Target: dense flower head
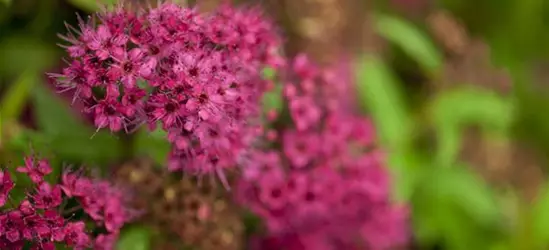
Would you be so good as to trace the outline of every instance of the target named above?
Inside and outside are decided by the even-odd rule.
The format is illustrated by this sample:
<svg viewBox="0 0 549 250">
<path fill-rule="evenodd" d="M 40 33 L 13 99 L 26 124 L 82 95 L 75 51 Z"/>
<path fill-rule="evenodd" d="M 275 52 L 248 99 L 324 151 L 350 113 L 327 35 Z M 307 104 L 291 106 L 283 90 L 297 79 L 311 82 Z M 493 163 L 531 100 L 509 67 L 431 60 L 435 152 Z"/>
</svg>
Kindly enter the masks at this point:
<svg viewBox="0 0 549 250">
<path fill-rule="evenodd" d="M 51 184 L 45 181 L 44 177 L 51 173 L 52 169 L 47 160 L 39 160 L 33 157 L 25 157 L 25 166 L 17 169 L 29 177 L 35 186 L 18 205 L 10 202 L 10 206 L 5 205 L 10 191 L 14 186 L 8 171 L 0 171 L 0 191 L 4 202 L 0 204 L 0 249 L 22 249 L 26 245 L 31 245 L 31 249 L 55 249 L 55 244 L 63 244 L 74 249 L 112 249 L 122 226 L 131 219 L 132 213 L 125 205 L 124 193 L 105 181 L 91 179 L 74 172 L 63 172 L 61 183 Z M 91 220 L 83 219 L 75 219 L 75 213 L 82 211 Z M 93 233 L 99 230 L 105 233 L 92 237 Z"/>
<path fill-rule="evenodd" d="M 252 153 L 246 166 L 243 170 L 243 177 L 238 186 L 238 200 L 266 221 L 267 228 L 270 233 L 268 238 L 257 242 L 257 249 L 266 249 L 276 243 L 290 246 L 294 249 L 385 249 L 405 243 L 407 238 L 406 224 L 407 214 L 406 208 L 392 203 L 390 197 L 390 178 L 385 166 L 383 152 L 375 146 L 375 131 L 370 121 L 353 111 L 351 85 L 345 65 L 338 68 L 320 68 L 314 65 L 304 56 L 298 56 L 294 62 L 293 67 L 287 75 L 284 94 L 293 124 L 279 130 L 273 145 L 279 145 L 280 149 L 268 149 Z"/>
<path fill-rule="evenodd" d="M 196 9 L 181 6 L 171 3 L 164 4 L 135 13 L 120 7 L 97 15 L 97 20 L 81 21 L 79 29 L 70 28 L 71 33 L 61 37 L 71 44 L 65 47 L 70 57 L 69 64 L 61 74 L 51 74 L 57 78 L 60 89 L 75 89 L 75 98 L 85 102 L 85 111 L 91 114 L 98 129 L 107 128 L 114 132 L 124 130 L 129 131 L 142 124 L 147 124 L 150 130 L 157 129 L 157 124 L 169 134 L 169 140 L 173 146 L 169 161 L 169 169 L 201 173 L 220 173 L 220 169 L 236 166 L 236 161 L 253 140 L 257 130 L 260 98 L 266 87 L 266 81 L 261 78 L 260 72 L 265 66 L 278 67 L 284 64 L 284 60 L 278 54 L 280 40 L 271 23 L 265 20 L 257 8 L 237 9 L 224 4 L 210 14 L 199 14 Z"/>
</svg>

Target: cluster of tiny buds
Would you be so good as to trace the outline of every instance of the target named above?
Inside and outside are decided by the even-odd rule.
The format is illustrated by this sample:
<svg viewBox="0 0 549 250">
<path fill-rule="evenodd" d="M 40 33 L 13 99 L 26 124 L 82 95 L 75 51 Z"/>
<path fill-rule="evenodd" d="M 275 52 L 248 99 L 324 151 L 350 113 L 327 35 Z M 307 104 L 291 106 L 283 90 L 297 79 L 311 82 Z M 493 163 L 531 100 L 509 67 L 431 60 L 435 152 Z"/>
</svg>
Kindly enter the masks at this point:
<svg viewBox="0 0 549 250">
<path fill-rule="evenodd" d="M 113 249 L 121 228 L 132 217 L 132 212 L 126 208 L 124 200 L 124 193 L 107 182 L 83 177 L 80 173 L 67 171 L 62 174 L 61 183 L 51 184 L 45 181 L 44 177 L 51 173 L 52 169 L 47 160 L 39 160 L 32 157 L 26 157 L 24 166 L 18 167 L 17 172 L 22 173 L 29 177 L 34 188 L 17 204 L 8 197 L 15 185 L 10 174 L 7 170 L 0 170 L 0 249 L 21 249 L 30 245 L 32 249 L 55 249 L 56 244 L 64 245 L 73 249 Z"/>
<path fill-rule="evenodd" d="M 259 124 L 260 100 L 266 89 L 266 80 L 262 79 L 261 72 L 264 67 L 278 67 L 284 65 L 284 60 L 278 53 L 280 40 L 271 23 L 265 20 L 258 9 L 250 8 L 237 9 L 225 4 L 209 14 L 199 14 L 196 9 L 163 2 L 157 7 L 134 12 L 118 7 L 113 11 L 97 14 L 98 24 L 93 20 L 86 22 L 80 19 L 79 29 L 69 27 L 70 34 L 61 37 L 71 44 L 64 47 L 70 56 L 69 64 L 61 74 L 50 74 L 57 79 L 59 90 L 74 90 L 74 97 L 84 103 L 84 111 L 92 115 L 97 129 L 107 128 L 114 132 L 124 130 L 129 133 L 142 124 L 147 124 L 150 130 L 155 130 L 158 123 L 168 134 L 168 140 L 173 144 L 168 166 L 169 170 L 179 170 L 195 173 L 215 173 L 224 176 L 221 170 L 236 166 L 237 161 L 256 137 Z"/>
</svg>

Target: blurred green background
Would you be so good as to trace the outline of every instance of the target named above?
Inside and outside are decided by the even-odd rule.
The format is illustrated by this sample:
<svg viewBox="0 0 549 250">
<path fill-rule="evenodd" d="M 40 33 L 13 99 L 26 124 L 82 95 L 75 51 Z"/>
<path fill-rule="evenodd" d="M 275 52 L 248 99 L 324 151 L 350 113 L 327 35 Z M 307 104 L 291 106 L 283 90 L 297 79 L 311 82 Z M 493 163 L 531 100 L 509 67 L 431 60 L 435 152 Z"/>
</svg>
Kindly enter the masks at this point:
<svg viewBox="0 0 549 250">
<path fill-rule="evenodd" d="M 357 85 L 364 110 L 374 118 L 381 136 L 381 143 L 387 149 L 394 178 L 395 200 L 411 203 L 415 249 L 545 249 L 549 246 L 549 189 L 546 184 L 547 166 L 546 159 L 549 152 L 549 61 L 549 0 L 494 0 L 472 1 L 448 0 L 402 0 L 380 1 L 347 0 L 351 5 L 364 6 L 358 15 L 368 16 L 371 21 L 367 27 L 386 43 L 383 49 L 356 53 Z M 32 150 L 51 159 L 57 167 L 65 163 L 82 164 L 98 167 L 108 176 L 110 167 L 134 157 L 147 155 L 162 165 L 169 148 L 162 134 L 147 134 L 139 132 L 131 136 L 116 135 L 102 130 L 96 133 L 84 115 L 71 106 L 71 100 L 55 93 L 45 73 L 59 71 L 64 66 L 62 50 L 56 44 L 62 42 L 56 35 L 66 31 L 65 24 L 76 25 L 76 13 L 86 16 L 97 10 L 97 0 L 0 0 L 0 164 L 11 167 L 20 164 L 23 155 Z M 466 46 L 462 52 L 448 51 L 429 27 L 429 16 L 443 9 L 462 22 L 469 39 L 476 39 L 488 49 L 480 55 L 463 56 L 475 49 Z M 296 14 L 279 8 L 289 1 L 250 1 L 266 6 L 266 11 L 280 21 L 289 37 L 289 49 L 298 36 L 292 16 Z M 119 249 L 155 249 L 149 243 L 149 231 L 140 227 L 129 227 L 120 241 Z M 441 36 L 450 42 L 459 32 L 448 28 Z M 503 78 L 490 77 L 497 68 L 505 73 Z M 459 78 L 472 72 L 481 76 Z M 484 59 L 488 64 L 476 64 Z"/>
</svg>

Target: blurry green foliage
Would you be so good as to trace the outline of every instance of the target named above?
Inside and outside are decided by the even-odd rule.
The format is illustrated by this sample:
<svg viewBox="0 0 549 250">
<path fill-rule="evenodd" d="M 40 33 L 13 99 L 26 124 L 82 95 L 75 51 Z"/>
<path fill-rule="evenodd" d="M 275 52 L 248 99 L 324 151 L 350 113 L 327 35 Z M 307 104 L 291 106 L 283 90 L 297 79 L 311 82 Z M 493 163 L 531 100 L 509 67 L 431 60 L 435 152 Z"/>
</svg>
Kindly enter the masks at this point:
<svg viewBox="0 0 549 250">
<path fill-rule="evenodd" d="M 37 124 L 44 139 L 52 151 L 61 158 L 78 162 L 80 161 L 92 163 L 108 163 L 120 158 L 123 146 L 121 140 L 118 140 L 114 135 L 104 131 L 94 132 L 91 126 L 84 124 L 83 120 L 77 118 L 77 114 L 70 110 L 68 103 L 55 96 L 53 92 L 45 87 L 45 84 L 38 84 L 33 90 L 34 101 L 36 113 Z"/>
<path fill-rule="evenodd" d="M 169 151 L 170 153 L 171 146 L 167 139 L 167 133 L 161 129 L 157 129 L 152 132 L 142 129 L 135 134 L 135 155 L 141 155 L 151 157 L 157 164 L 161 166 L 165 166 L 167 162 L 167 158 Z"/>
<path fill-rule="evenodd" d="M 7 92 L 0 101 L 0 105 L 2 108 L 0 111 L 0 115 L 3 119 L 7 121 L 17 119 L 28 99 L 28 97 L 37 80 L 35 74 L 28 72 L 26 72 L 21 75 L 17 81 L 12 84 Z"/>
<path fill-rule="evenodd" d="M 459 165 L 452 168 L 433 168 L 424 176 L 424 180 L 413 196 L 413 218 L 417 235 L 424 243 L 436 243 L 443 240 L 447 249 L 486 249 L 498 235 L 496 231 L 491 233 L 491 230 L 497 229 L 501 220 L 498 207 L 493 193 L 481 180 L 468 171 L 466 166 Z"/>
<path fill-rule="evenodd" d="M 411 153 L 409 149 L 412 138 L 413 122 L 403 98 L 403 94 L 400 88 L 400 83 L 391 70 L 381 59 L 370 56 L 364 56 L 358 63 L 356 70 L 357 72 L 357 87 L 359 100 L 364 108 L 368 110 L 376 126 L 379 137 L 384 147 L 389 153 L 389 159 L 395 179 L 395 195 L 398 200 L 408 200 L 415 184 L 422 164 L 417 158 L 416 154 Z"/>
<path fill-rule="evenodd" d="M 271 111 L 275 111 L 280 112 L 284 105 L 282 94 L 283 88 L 281 84 L 273 83 L 276 81 L 276 73 L 274 69 L 267 66 L 263 71 L 263 78 L 270 81 L 274 84 L 274 88 L 264 94 L 262 100 L 263 112 L 265 113 Z"/>
<path fill-rule="evenodd" d="M 421 244 L 428 246 L 443 244 L 446 249 L 485 249 L 493 244 L 503 233 L 500 229 L 501 214 L 493 192 L 463 164 L 455 165 L 457 155 L 453 151 L 459 149 L 463 123 L 477 122 L 489 128 L 508 128 L 511 120 L 512 109 L 510 104 L 485 92 L 470 90 L 461 90 L 438 97 L 432 102 L 432 110 L 429 114 L 436 131 L 444 131 L 436 134 L 436 140 L 442 142 L 437 150 L 439 155 L 444 155 L 448 148 L 452 150 L 451 154 L 447 155 L 443 165 L 437 158 L 424 154 L 420 148 L 416 148 L 416 135 L 412 133 L 415 126 L 414 116 L 403 97 L 402 84 L 384 62 L 380 59 L 366 56 L 362 58 L 357 67 L 357 85 L 360 99 L 371 115 L 376 125 L 383 147 L 387 149 L 389 164 L 393 172 L 395 189 L 397 199 L 412 202 L 414 230 Z M 464 104 L 471 98 L 475 98 L 470 106 Z"/>
<path fill-rule="evenodd" d="M 375 19 L 375 26 L 376 30 L 379 34 L 390 42 L 396 45 L 408 55 L 419 63 L 419 64 L 427 73 L 432 74 L 436 73 L 442 65 L 442 55 L 426 34 L 409 22 L 404 19 L 395 16 L 381 15 L 377 15 Z"/>
<path fill-rule="evenodd" d="M 117 0 L 68 0 L 69 2 L 82 9 L 88 12 L 93 12 L 98 10 L 101 5 L 111 6 L 117 2 Z"/>
<path fill-rule="evenodd" d="M 532 224 L 533 228 L 532 232 L 533 236 L 533 240 L 537 247 L 549 246 L 549 185 L 546 184 L 540 194 L 537 200 L 535 205 L 532 210 Z"/>
<path fill-rule="evenodd" d="M 362 104 L 370 113 L 373 118 L 381 140 L 389 151 L 399 151 L 408 146 L 412 137 L 413 124 L 408 112 L 406 104 L 403 99 L 403 94 L 400 88 L 400 83 L 391 71 L 391 69 L 381 60 L 372 56 L 366 56 L 360 60 L 357 70 L 358 74 L 357 79 L 357 87 L 359 100 L 361 100 Z"/>
<path fill-rule="evenodd" d="M 264 79 L 273 80 L 275 80 L 274 79 L 276 75 L 276 70 L 271 67 L 265 67 L 263 70 L 262 75 Z"/>
<path fill-rule="evenodd" d="M 278 83 L 272 90 L 268 92 L 263 95 L 262 103 L 264 112 L 267 112 L 272 110 L 277 111 L 283 110 L 282 109 L 284 104 L 282 96 L 282 86 Z"/>
<path fill-rule="evenodd" d="M 14 76 L 23 72 L 42 73 L 48 68 L 51 67 L 58 62 L 59 56 L 54 45 L 37 40 L 35 37 L 24 35 L 16 35 L 14 36 L 6 37 L 0 40 L 0 66 L 0 76 Z"/>
<path fill-rule="evenodd" d="M 116 245 L 116 250 L 146 250 L 151 249 L 150 242 L 151 244 L 151 234 L 152 234 L 150 229 L 143 226 L 138 225 L 134 225 L 127 228 L 122 232 L 118 241 Z"/>
<path fill-rule="evenodd" d="M 474 125 L 478 125 L 486 132 L 491 132 L 496 131 L 502 134 L 507 134 L 512 126 L 514 110 L 512 100 L 504 98 L 493 92 L 472 87 L 464 87 L 443 92 L 436 96 L 431 105 L 430 116 L 435 127 L 438 143 L 438 163 L 442 165 L 450 165 L 457 156 L 461 147 L 461 133 L 467 126 Z"/>
</svg>

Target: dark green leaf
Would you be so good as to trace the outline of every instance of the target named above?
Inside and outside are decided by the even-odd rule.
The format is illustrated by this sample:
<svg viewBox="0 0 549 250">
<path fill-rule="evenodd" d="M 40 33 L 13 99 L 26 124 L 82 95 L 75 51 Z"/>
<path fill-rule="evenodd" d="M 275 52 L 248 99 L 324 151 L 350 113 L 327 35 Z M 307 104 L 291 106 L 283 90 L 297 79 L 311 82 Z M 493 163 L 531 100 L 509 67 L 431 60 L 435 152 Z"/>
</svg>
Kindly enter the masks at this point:
<svg viewBox="0 0 549 250">
<path fill-rule="evenodd" d="M 35 75 L 30 72 L 26 72 L 21 75 L 17 81 L 12 84 L 9 90 L 5 93 L 0 101 L 0 107 L 3 107 L 0 111 L 0 115 L 3 119 L 7 121 L 17 119 L 22 111 L 33 86 L 34 86 L 37 80 Z"/>
<path fill-rule="evenodd" d="M 38 72 L 42 73 L 46 68 L 50 67 L 57 62 L 58 55 L 55 47 L 46 43 L 41 42 L 34 37 L 24 36 L 12 36 L 2 40 L 0 44 L 0 66 L 0 74 L 4 75 L 15 76 L 24 72 L 30 72 L 34 73 Z"/>
<path fill-rule="evenodd" d="M 55 96 L 53 92 L 41 84 L 38 84 L 33 91 L 36 110 L 36 117 L 38 125 L 43 135 L 51 144 L 51 148 L 56 154 L 67 157 L 72 160 L 99 163 L 107 162 L 116 159 L 122 155 L 122 148 L 121 141 L 108 132 L 102 131 L 96 133 L 91 126 L 84 124 L 83 120 L 77 118 L 78 113 L 71 111 L 68 103 Z"/>
</svg>

